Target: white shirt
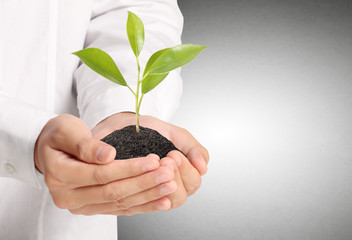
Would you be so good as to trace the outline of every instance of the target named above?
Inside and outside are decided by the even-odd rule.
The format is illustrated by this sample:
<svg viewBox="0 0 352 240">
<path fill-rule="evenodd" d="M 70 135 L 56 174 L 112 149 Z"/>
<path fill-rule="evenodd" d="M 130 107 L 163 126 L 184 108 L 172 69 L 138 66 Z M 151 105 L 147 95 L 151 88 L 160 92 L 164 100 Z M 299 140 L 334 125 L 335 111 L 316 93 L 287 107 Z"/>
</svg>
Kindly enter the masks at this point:
<svg viewBox="0 0 352 240">
<path fill-rule="evenodd" d="M 136 75 L 136 63 L 126 35 L 127 10 L 137 14 L 145 24 L 145 45 L 140 58 L 143 67 L 151 54 L 160 49 L 180 44 L 183 19 L 175 0 L 38 0 L 34 1 L 22 0 L 0 0 L 0 239 L 13 240 L 77 240 L 116 239 L 116 216 L 94 216 L 90 217 L 71 215 L 69 211 L 56 208 L 43 181 L 43 176 L 34 169 L 33 152 L 36 139 L 47 121 L 58 114 L 69 113 L 80 117 L 91 128 L 108 116 L 121 111 L 134 111 L 134 100 L 127 88 L 119 86 L 99 76 L 84 65 L 79 65 L 79 59 L 70 53 L 90 46 L 100 48 L 108 52 L 114 59 L 129 85 L 135 89 Z M 148 114 L 165 120 L 169 119 L 177 108 L 182 90 L 182 82 L 179 76 L 179 71 L 174 71 L 154 90 L 145 96 L 141 109 L 141 114 Z"/>
</svg>

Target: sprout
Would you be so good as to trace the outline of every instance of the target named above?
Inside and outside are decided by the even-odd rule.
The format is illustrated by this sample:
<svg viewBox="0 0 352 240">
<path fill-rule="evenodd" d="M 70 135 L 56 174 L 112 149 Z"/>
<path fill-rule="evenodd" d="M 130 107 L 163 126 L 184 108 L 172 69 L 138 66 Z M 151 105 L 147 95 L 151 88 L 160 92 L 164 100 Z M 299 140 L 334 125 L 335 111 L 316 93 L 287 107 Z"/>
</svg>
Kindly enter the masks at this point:
<svg viewBox="0 0 352 240">
<path fill-rule="evenodd" d="M 139 132 L 139 113 L 143 96 L 157 86 L 162 81 L 166 78 L 170 71 L 185 65 L 194 59 L 206 47 L 192 44 L 183 44 L 173 47 L 160 50 L 154 53 L 149 59 L 146 65 L 142 76 L 141 77 L 140 69 L 139 56 L 142 50 L 144 43 L 144 27 L 143 23 L 139 17 L 130 11 L 128 12 L 127 27 L 127 33 L 130 45 L 136 58 L 138 75 L 137 80 L 137 88 L 135 92 L 127 83 L 111 56 L 102 50 L 97 48 L 88 48 L 72 53 L 79 57 L 81 61 L 94 71 L 111 81 L 122 86 L 126 86 L 131 91 L 135 98 L 136 127 L 136 131 Z"/>
</svg>

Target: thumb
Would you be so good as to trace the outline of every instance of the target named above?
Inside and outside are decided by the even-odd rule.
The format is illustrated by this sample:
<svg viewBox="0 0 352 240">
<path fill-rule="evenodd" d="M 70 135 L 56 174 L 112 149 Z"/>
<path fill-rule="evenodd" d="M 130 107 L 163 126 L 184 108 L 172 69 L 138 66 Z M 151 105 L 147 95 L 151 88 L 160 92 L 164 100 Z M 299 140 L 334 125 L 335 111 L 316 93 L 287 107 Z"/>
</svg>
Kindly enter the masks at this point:
<svg viewBox="0 0 352 240">
<path fill-rule="evenodd" d="M 105 164 L 109 163 L 114 160 L 115 156 L 116 156 L 116 152 L 115 148 L 101 141 L 91 138 L 87 139 L 82 139 L 77 143 L 75 151 L 75 156 L 80 160 L 88 163 Z"/>
<path fill-rule="evenodd" d="M 115 148 L 99 140 L 93 138 L 90 130 L 86 124 L 79 119 L 72 116 L 64 115 L 57 119 L 55 123 L 52 131 L 50 131 L 51 140 L 51 144 L 52 148 L 62 151 L 71 155 L 75 157 L 79 160 L 89 163 L 104 164 L 113 161 L 116 155 L 116 151 Z"/>
<path fill-rule="evenodd" d="M 113 161 L 116 155 L 116 151 L 115 148 L 103 142 L 98 140 L 91 137 L 76 138 L 72 138 L 67 140 L 66 144 L 63 146 L 63 150 L 69 154 L 74 156 L 80 160 L 88 163 L 105 164 Z M 75 135 L 74 133 L 70 136 Z"/>
</svg>

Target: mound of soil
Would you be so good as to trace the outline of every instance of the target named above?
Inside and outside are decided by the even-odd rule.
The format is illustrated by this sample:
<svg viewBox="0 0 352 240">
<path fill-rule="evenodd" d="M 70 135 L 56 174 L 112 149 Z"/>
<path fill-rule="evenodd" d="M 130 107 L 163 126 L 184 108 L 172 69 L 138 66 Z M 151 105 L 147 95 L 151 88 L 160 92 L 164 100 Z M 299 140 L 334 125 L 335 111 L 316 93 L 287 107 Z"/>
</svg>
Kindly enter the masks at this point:
<svg viewBox="0 0 352 240">
<path fill-rule="evenodd" d="M 127 159 L 131 158 L 144 157 L 151 153 L 157 154 L 161 158 L 165 157 L 170 151 L 175 150 L 179 150 L 175 147 L 173 143 L 163 136 L 158 132 L 152 129 L 140 126 L 140 130 L 137 134 L 135 125 L 131 125 L 121 129 L 113 132 L 102 139 L 102 141 L 112 146 L 116 149 L 116 155 L 115 160 Z"/>
</svg>

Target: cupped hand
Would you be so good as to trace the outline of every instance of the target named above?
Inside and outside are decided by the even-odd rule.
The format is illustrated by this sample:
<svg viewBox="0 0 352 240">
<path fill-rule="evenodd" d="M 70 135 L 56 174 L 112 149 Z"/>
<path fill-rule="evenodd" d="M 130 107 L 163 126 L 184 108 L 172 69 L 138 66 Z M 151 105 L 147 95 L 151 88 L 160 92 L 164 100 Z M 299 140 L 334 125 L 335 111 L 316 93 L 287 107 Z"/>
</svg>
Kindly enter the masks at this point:
<svg viewBox="0 0 352 240">
<path fill-rule="evenodd" d="M 71 213 L 88 215 L 101 214 L 128 215 L 169 209 L 171 205 L 170 199 L 163 197 L 176 191 L 175 172 L 173 164 L 159 161 L 159 157 L 153 153 L 146 157 L 127 160 L 113 161 L 116 153 L 114 148 L 92 137 L 90 129 L 79 119 L 71 115 L 64 114 L 51 119 L 42 130 L 36 142 L 34 154 L 35 164 L 38 170 L 44 174 L 45 182 L 56 206 L 63 209 L 68 209 Z"/>
<path fill-rule="evenodd" d="M 184 153 L 184 154 L 178 151 L 171 151 L 166 158 L 163 158 L 160 164 L 164 164 L 164 162 L 174 165 L 174 180 L 177 184 L 177 190 L 173 193 L 167 196 L 171 202 L 171 209 L 181 205 L 186 201 L 187 197 L 195 193 L 199 188 L 201 184 L 201 176 L 207 172 L 207 164 L 209 160 L 208 151 L 186 130 L 150 116 L 140 116 L 140 126 L 147 127 L 156 130 L 165 137 L 169 139 L 176 147 Z M 113 115 L 100 122 L 96 127 L 92 129 L 93 137 L 97 139 L 101 139 L 115 130 L 120 129 L 126 126 L 135 124 L 135 114 L 126 112 Z"/>
</svg>

